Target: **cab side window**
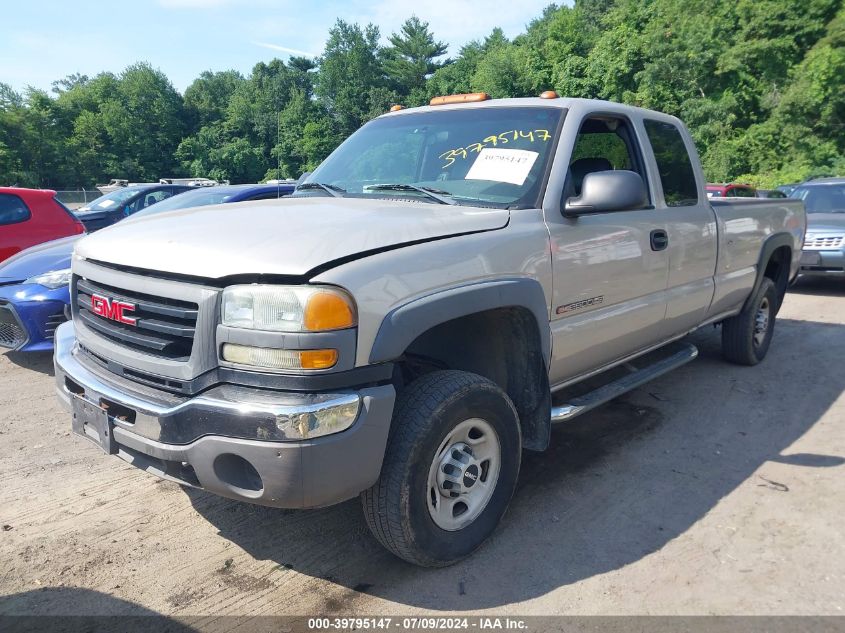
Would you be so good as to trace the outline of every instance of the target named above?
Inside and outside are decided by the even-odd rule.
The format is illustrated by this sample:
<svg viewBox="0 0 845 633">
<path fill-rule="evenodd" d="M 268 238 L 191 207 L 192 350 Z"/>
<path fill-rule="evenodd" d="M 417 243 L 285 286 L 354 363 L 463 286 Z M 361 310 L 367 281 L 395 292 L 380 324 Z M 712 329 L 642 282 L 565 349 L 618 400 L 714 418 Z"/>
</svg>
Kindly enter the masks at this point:
<svg viewBox="0 0 845 633">
<path fill-rule="evenodd" d="M 584 119 L 575 142 L 564 189 L 564 199 L 580 195 L 584 179 L 589 173 L 612 170 L 629 170 L 639 174 L 646 183 L 641 155 L 637 146 L 631 126 L 627 120 L 610 116 L 597 116 Z"/>
<path fill-rule="evenodd" d="M 22 199 L 15 195 L 9 194 L 0 194 L 0 225 L 6 225 L 19 223 L 28 220 L 31 216 L 30 211 Z"/>
<path fill-rule="evenodd" d="M 666 204 L 671 207 L 686 206 L 693 206 L 698 204 L 698 190 L 691 161 L 681 133 L 675 125 L 659 121 L 646 119 L 644 123 L 647 135 L 651 144 L 657 164 Z"/>
</svg>

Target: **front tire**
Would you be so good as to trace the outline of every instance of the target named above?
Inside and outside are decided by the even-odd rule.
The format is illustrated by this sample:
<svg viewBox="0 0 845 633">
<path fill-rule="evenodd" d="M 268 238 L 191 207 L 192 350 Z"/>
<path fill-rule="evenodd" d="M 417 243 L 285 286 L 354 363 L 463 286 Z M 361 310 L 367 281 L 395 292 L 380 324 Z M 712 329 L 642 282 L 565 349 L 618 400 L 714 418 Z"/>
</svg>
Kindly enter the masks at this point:
<svg viewBox="0 0 845 633">
<path fill-rule="evenodd" d="M 725 320 L 722 325 L 722 351 L 727 360 L 742 365 L 755 365 L 764 359 L 771 342 L 779 300 L 776 286 L 772 280 L 764 277 L 756 293 L 740 314 Z"/>
<path fill-rule="evenodd" d="M 373 487 L 362 494 L 363 509 L 369 528 L 382 545 L 399 557 L 414 564 L 427 567 L 441 567 L 457 562 L 477 549 L 493 532 L 506 510 L 516 484 L 521 458 L 521 440 L 517 414 L 509 397 L 494 383 L 478 375 L 461 371 L 434 371 L 412 382 L 398 398 L 380 478 Z"/>
</svg>

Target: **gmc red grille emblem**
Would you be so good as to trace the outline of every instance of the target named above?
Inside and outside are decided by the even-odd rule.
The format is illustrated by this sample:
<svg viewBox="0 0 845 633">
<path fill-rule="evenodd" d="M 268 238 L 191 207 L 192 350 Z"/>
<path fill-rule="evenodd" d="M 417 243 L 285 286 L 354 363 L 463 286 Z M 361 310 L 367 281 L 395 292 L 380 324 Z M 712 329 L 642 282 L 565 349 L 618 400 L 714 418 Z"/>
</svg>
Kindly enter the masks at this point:
<svg viewBox="0 0 845 633">
<path fill-rule="evenodd" d="M 136 308 L 135 304 L 124 302 L 96 294 L 91 295 L 91 311 L 95 314 L 102 317 L 125 324 L 135 326 L 136 324 L 136 319 L 126 314 L 134 312 Z"/>
</svg>

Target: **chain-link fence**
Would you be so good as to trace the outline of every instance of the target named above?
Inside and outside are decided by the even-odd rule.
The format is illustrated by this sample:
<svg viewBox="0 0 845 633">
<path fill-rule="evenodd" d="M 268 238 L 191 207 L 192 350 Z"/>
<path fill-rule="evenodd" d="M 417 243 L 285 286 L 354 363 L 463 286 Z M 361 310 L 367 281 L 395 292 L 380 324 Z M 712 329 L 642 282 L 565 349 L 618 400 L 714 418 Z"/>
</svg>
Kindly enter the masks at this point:
<svg viewBox="0 0 845 633">
<path fill-rule="evenodd" d="M 99 190 L 95 189 L 86 190 L 86 189 L 79 190 L 57 191 L 56 198 L 70 209 L 75 209 L 103 195 Z"/>
</svg>

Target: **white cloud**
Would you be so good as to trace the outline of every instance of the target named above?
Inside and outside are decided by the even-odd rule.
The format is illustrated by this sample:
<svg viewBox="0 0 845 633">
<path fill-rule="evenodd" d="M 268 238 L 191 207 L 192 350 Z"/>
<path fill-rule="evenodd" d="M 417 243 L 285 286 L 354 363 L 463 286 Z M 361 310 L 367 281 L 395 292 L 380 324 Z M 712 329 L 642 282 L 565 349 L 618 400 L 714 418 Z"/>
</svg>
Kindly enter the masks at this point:
<svg viewBox="0 0 845 633">
<path fill-rule="evenodd" d="M 254 41 L 251 43 L 257 46 L 272 50 L 300 56 L 311 57 L 317 57 L 318 54 L 296 49 L 286 47 L 270 43 Z"/>
<path fill-rule="evenodd" d="M 506 35 L 511 38 L 523 32 L 530 21 L 541 16 L 543 9 L 550 4 L 550 0 L 430 0 L 422 3 L 418 0 L 319 0 L 311 3 L 308 12 L 295 11 L 292 4 L 284 15 L 271 13 L 259 16 L 248 16 L 246 26 L 252 39 L 263 42 L 281 39 L 303 49 L 322 51 L 328 36 L 328 32 L 337 19 L 362 25 L 373 23 L 379 27 L 384 45 L 391 33 L 398 32 L 403 22 L 413 15 L 430 24 L 430 28 L 437 40 L 445 42 L 449 47 L 449 55 L 455 56 L 463 45 L 472 40 L 485 38 L 496 27 L 501 27 Z"/>
<path fill-rule="evenodd" d="M 524 31 L 530 21 L 540 16 L 544 8 L 549 4 L 549 0 L 492 1 L 488 0 L 429 0 L 423 4 L 417 0 L 380 0 L 361 9 L 354 20 L 362 23 L 371 22 L 379 26 L 384 37 L 399 30 L 402 23 L 413 14 L 430 24 L 430 28 L 436 38 L 450 44 L 450 53 L 455 54 L 460 46 L 471 40 L 483 38 L 496 27 L 501 27 L 507 37 L 513 37 Z"/>
</svg>

